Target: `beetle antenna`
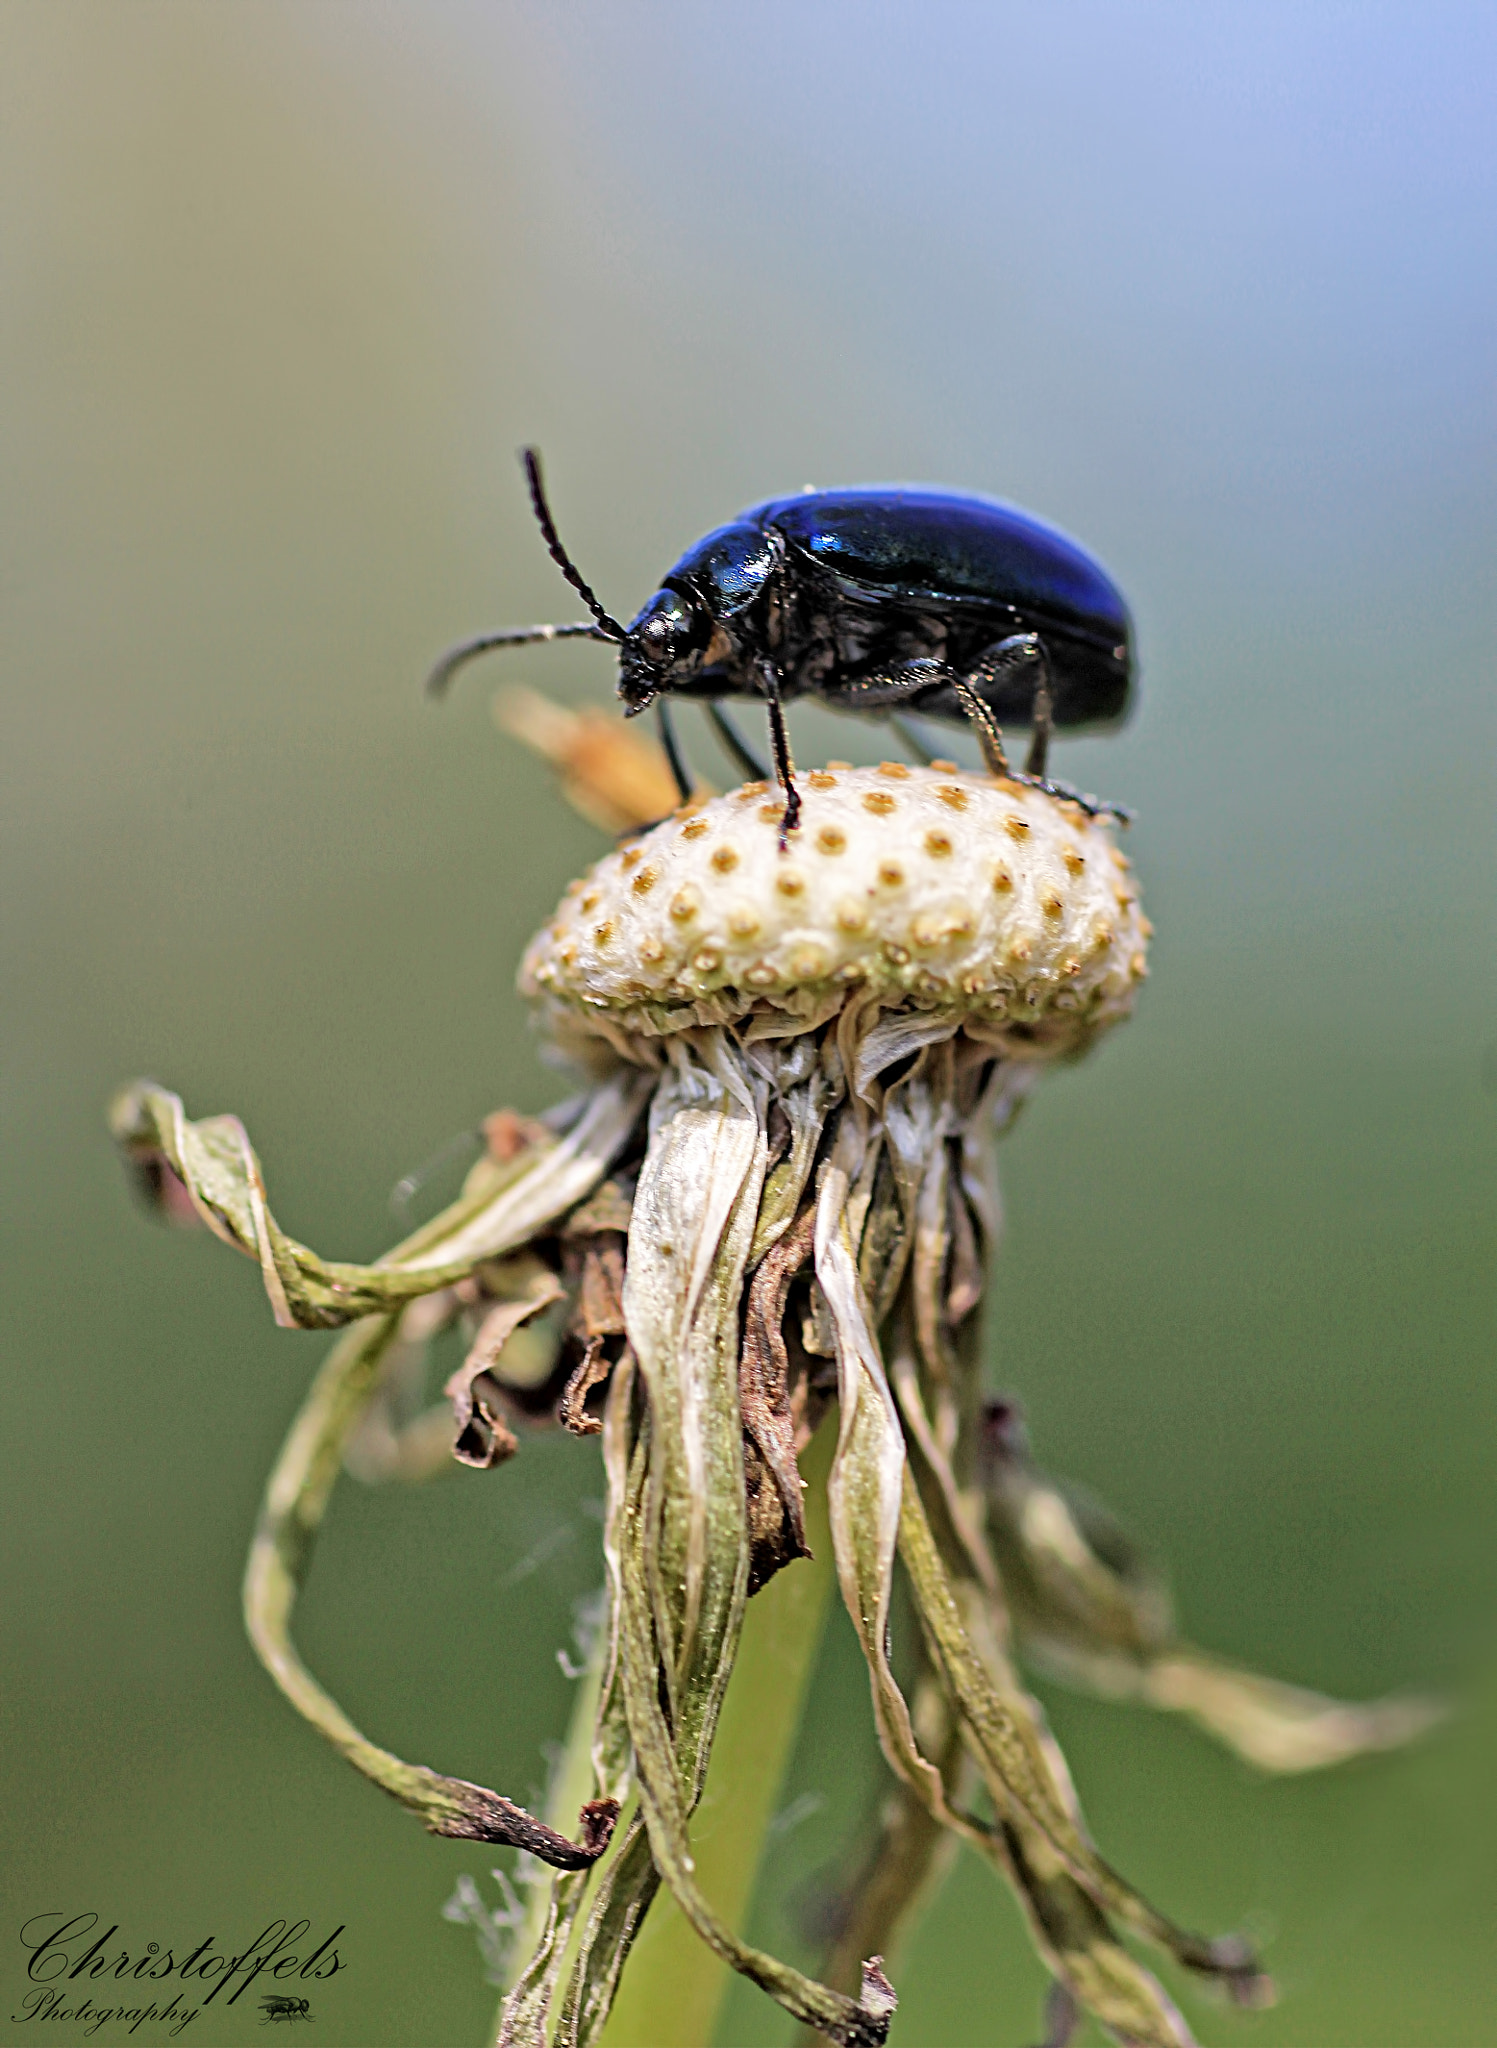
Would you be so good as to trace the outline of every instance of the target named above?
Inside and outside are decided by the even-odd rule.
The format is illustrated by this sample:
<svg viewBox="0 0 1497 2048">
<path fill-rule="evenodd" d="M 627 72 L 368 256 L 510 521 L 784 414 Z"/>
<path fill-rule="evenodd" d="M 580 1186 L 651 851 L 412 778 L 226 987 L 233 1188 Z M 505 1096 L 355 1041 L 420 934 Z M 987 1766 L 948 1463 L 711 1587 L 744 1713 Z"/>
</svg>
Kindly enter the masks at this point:
<svg viewBox="0 0 1497 2048">
<path fill-rule="evenodd" d="M 498 648 L 576 638 L 608 639 L 600 627 L 589 622 L 565 625 L 545 625 L 494 632 L 473 637 L 452 647 L 439 659 L 426 678 L 425 689 L 428 696 L 441 697 L 458 669 L 477 656 Z"/>
<path fill-rule="evenodd" d="M 587 582 L 573 564 L 560 539 L 546 500 L 538 450 L 530 446 L 521 452 L 533 509 L 550 554 L 572 588 L 577 592 L 597 622 L 599 637 L 622 643 L 627 637 L 626 629 L 606 611 Z"/>
</svg>

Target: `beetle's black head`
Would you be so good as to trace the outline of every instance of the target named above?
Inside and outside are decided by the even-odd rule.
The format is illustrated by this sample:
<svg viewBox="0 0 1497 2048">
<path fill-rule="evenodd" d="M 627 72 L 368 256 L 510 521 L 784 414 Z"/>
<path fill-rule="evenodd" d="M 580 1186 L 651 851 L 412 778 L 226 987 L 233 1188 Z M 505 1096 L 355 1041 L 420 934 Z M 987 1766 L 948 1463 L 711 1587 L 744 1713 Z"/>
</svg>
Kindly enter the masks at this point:
<svg viewBox="0 0 1497 2048">
<path fill-rule="evenodd" d="M 628 717 L 645 710 L 659 693 L 680 687 L 699 667 L 713 635 L 714 620 L 702 600 L 670 589 L 661 589 L 651 598 L 630 625 L 621 644 L 618 691 Z"/>
</svg>

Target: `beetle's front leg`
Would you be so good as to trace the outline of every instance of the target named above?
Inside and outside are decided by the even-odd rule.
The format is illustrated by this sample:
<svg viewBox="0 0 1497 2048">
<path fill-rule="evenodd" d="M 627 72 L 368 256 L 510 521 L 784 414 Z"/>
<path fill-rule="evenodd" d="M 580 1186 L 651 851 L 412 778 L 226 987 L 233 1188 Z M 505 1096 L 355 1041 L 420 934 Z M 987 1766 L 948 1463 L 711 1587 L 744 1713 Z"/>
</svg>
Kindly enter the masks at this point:
<svg viewBox="0 0 1497 2048">
<path fill-rule="evenodd" d="M 798 828 L 801 808 L 799 794 L 794 779 L 794 771 L 777 670 L 772 662 L 764 660 L 759 663 L 760 678 L 768 710 L 775 776 L 785 800 L 785 808 L 779 831 L 779 851 L 788 851 L 788 835 Z"/>
</svg>

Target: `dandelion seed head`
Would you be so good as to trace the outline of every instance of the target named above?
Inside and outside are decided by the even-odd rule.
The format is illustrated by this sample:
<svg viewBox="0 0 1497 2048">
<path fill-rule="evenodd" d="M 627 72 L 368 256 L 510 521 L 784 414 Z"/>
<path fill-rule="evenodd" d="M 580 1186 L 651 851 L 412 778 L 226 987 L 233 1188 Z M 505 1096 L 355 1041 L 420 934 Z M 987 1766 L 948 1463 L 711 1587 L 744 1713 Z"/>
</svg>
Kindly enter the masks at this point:
<svg viewBox="0 0 1497 2048">
<path fill-rule="evenodd" d="M 1134 889 L 1118 891 L 1110 824 L 1040 790 L 951 771 L 887 764 L 805 777 L 799 845 L 812 858 L 789 860 L 778 848 L 778 805 L 746 810 L 742 789 L 668 821 L 600 860 L 529 947 L 520 985 L 543 1005 L 563 1041 L 582 1029 L 622 1047 L 682 1030 L 772 1014 L 817 1027 L 851 999 L 875 1011 L 910 1007 L 1001 1031 L 1009 1020 L 1031 1052 L 1069 1052 L 1129 1012 L 1143 970 L 1148 930 Z"/>
</svg>

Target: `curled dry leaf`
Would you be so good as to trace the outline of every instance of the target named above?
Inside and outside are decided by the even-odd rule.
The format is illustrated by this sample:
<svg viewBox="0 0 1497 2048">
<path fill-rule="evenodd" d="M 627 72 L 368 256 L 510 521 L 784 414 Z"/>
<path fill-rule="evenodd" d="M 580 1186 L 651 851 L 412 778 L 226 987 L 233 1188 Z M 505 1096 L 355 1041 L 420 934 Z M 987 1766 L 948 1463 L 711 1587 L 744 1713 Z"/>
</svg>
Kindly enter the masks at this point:
<svg viewBox="0 0 1497 2048">
<path fill-rule="evenodd" d="M 452 1454 L 462 1462 L 479 1469 L 489 1469 L 513 1455 L 519 1443 L 505 1420 L 503 1385 L 497 1374 L 503 1352 L 513 1334 L 525 1323 L 563 1297 L 563 1289 L 553 1276 L 546 1275 L 528 1298 L 499 1303 L 487 1312 L 465 1361 L 447 1382 L 444 1391 L 452 1404 L 456 1433 Z"/>
</svg>

